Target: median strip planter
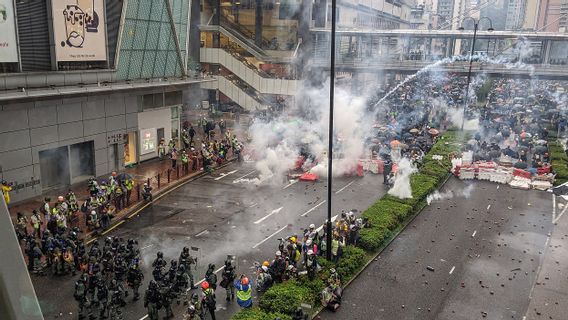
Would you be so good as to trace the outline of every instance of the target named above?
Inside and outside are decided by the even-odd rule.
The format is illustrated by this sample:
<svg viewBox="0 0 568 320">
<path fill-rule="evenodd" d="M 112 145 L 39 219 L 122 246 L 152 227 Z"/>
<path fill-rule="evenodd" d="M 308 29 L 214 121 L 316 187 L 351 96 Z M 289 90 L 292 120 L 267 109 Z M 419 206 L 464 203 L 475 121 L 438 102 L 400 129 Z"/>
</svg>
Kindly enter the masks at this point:
<svg viewBox="0 0 568 320">
<path fill-rule="evenodd" d="M 261 296 L 257 307 L 250 310 L 242 310 L 233 316 L 232 320 L 251 319 L 275 319 L 274 312 L 289 316 L 301 305 L 310 305 L 317 310 L 321 310 L 319 299 L 320 292 L 325 288 L 330 268 L 335 268 L 342 278 L 343 282 L 347 284 L 363 270 L 404 228 L 425 206 L 427 196 L 447 181 L 451 167 L 451 154 L 459 152 L 464 141 L 467 141 L 467 134 L 456 131 L 449 131 L 440 137 L 425 157 L 418 171 L 410 177 L 411 188 L 413 197 L 409 199 L 400 199 L 387 194 L 362 213 L 363 218 L 368 218 L 371 227 L 360 230 L 360 247 L 346 246 L 338 264 L 323 259 L 319 261 L 322 268 L 317 278 L 312 281 L 301 275 L 298 280 L 293 280 L 274 285 Z M 279 316 L 284 320 L 288 317 Z"/>
</svg>

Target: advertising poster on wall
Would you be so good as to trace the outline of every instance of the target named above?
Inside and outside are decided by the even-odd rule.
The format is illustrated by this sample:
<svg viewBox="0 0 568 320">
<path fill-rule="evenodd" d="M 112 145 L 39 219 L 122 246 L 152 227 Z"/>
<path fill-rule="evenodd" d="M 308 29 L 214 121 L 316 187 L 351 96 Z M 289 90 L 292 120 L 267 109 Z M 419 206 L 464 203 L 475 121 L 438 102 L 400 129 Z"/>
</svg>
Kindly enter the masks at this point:
<svg viewBox="0 0 568 320">
<path fill-rule="evenodd" d="M 54 35 L 57 61 L 103 61 L 107 59 L 106 48 L 106 39 L 104 5 L 104 0 L 52 0 L 53 29 Z"/>
<path fill-rule="evenodd" d="M 0 0 L 0 62 L 6 63 L 7 62 L 18 62 L 18 56 L 16 36 L 15 19 L 15 14 L 12 0 Z"/>
<path fill-rule="evenodd" d="M 140 154 L 142 155 L 154 152 L 156 151 L 157 135 L 156 136 L 157 131 L 156 128 L 151 128 L 149 129 L 141 129 L 140 132 L 140 143 L 141 149 Z"/>
</svg>

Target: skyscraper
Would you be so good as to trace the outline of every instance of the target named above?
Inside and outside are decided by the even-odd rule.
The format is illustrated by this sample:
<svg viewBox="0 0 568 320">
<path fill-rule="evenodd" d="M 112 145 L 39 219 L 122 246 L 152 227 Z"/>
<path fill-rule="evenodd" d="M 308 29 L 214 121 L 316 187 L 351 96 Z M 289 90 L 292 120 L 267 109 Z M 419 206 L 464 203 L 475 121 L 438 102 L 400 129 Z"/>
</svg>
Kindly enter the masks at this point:
<svg viewBox="0 0 568 320">
<path fill-rule="evenodd" d="M 523 28 L 525 20 L 526 9 L 527 5 L 527 0 L 508 0 L 506 7 L 506 13 L 505 30 L 519 30 Z"/>
</svg>

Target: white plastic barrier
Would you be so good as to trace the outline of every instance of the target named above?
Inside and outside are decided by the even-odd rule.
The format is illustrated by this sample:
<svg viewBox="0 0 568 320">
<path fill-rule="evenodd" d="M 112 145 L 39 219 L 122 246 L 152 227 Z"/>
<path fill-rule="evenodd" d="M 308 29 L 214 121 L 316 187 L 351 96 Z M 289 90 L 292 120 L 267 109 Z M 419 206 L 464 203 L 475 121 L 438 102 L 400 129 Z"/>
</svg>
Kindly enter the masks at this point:
<svg viewBox="0 0 568 320">
<path fill-rule="evenodd" d="M 480 169 L 478 173 L 478 174 L 477 178 L 480 180 L 490 181 L 491 179 L 492 174 L 496 173 L 494 169 Z"/>
<path fill-rule="evenodd" d="M 514 176 L 512 180 L 509 183 L 509 185 L 513 188 L 521 189 L 526 190 L 530 189 L 531 183 L 531 179 L 525 178 L 518 176 Z"/>
<path fill-rule="evenodd" d="M 459 178 L 463 180 L 470 180 L 475 178 L 475 171 L 476 170 L 467 168 L 467 169 L 462 168 L 460 171 Z"/>
<path fill-rule="evenodd" d="M 545 190 L 552 188 L 552 183 L 548 181 L 538 180 L 536 180 L 531 182 L 531 186 L 533 189 L 540 190 L 544 191 Z"/>
</svg>

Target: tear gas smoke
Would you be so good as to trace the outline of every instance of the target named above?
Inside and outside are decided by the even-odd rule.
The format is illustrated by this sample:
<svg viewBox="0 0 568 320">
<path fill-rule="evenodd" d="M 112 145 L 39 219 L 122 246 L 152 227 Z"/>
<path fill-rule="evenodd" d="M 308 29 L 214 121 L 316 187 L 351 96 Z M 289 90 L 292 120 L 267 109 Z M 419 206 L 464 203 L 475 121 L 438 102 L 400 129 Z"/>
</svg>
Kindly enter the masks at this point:
<svg viewBox="0 0 568 320">
<path fill-rule="evenodd" d="M 398 169 L 396 173 L 396 176 L 393 187 L 387 193 L 401 199 L 412 198 L 412 191 L 410 183 L 410 176 L 418 170 L 411 162 L 408 158 L 403 158 L 398 164 Z"/>
<path fill-rule="evenodd" d="M 465 188 L 460 190 L 449 190 L 445 192 L 442 193 L 438 191 L 438 190 L 431 194 L 427 196 L 427 204 L 429 205 L 434 201 L 440 201 L 447 200 L 451 199 L 455 197 L 462 197 L 468 199 L 471 195 L 471 193 L 475 187 L 472 183 Z"/>
</svg>

